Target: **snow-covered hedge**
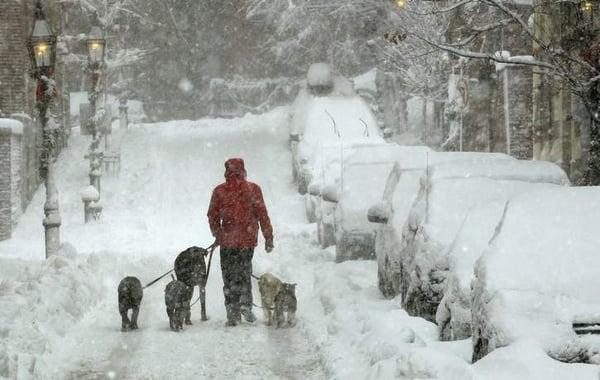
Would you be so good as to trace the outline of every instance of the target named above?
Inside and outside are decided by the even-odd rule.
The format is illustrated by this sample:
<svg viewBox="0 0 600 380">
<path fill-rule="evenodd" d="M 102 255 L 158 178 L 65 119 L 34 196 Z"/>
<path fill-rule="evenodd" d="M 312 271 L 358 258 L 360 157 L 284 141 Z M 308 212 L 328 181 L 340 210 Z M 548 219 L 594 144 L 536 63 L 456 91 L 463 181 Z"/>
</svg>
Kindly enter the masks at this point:
<svg viewBox="0 0 600 380">
<path fill-rule="evenodd" d="M 532 340 L 553 357 L 563 361 L 598 361 L 598 342 L 577 337 L 572 328 L 572 322 L 600 322 L 600 250 L 600 213 L 600 187 L 546 189 L 522 195 L 510 200 L 502 223 L 493 240 L 476 265 L 473 286 L 473 330 L 474 360 L 479 359 L 495 349 L 524 338 Z"/>
</svg>

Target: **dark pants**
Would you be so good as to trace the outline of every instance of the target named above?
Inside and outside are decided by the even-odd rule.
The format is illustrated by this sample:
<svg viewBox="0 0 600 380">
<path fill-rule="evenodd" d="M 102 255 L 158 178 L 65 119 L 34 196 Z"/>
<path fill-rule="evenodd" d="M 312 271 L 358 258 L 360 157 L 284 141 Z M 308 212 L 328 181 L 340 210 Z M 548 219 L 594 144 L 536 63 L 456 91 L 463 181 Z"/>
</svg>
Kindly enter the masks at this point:
<svg viewBox="0 0 600 380">
<path fill-rule="evenodd" d="M 253 301 L 252 294 L 252 286 L 251 282 L 252 268 L 253 248 L 229 248 L 221 247 L 220 251 L 222 275 L 224 284 L 223 289 L 228 320 L 236 320 L 240 319 L 240 308 L 246 308 L 251 309 Z"/>
</svg>

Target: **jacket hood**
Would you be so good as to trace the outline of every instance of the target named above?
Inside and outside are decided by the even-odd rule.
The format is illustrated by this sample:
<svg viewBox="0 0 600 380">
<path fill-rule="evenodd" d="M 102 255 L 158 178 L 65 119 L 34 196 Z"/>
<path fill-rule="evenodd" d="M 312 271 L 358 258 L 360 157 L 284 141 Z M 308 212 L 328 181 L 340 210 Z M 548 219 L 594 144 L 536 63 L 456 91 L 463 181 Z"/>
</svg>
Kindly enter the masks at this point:
<svg viewBox="0 0 600 380">
<path fill-rule="evenodd" d="M 233 178 L 244 179 L 246 178 L 246 172 L 244 163 L 243 159 L 239 158 L 233 158 L 225 161 L 225 178 L 228 180 Z"/>
</svg>

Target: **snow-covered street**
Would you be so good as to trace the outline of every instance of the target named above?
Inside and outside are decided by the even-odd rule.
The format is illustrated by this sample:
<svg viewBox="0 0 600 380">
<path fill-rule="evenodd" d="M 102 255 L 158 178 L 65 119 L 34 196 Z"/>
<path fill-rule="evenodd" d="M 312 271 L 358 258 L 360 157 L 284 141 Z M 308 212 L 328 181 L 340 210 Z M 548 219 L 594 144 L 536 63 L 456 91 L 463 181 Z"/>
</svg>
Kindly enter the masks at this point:
<svg viewBox="0 0 600 380">
<path fill-rule="evenodd" d="M 596 377 L 596 367 L 582 364 L 569 365 L 553 361 L 542 352 L 535 358 L 525 342 L 497 351 L 471 366 L 471 341 L 439 342 L 437 325 L 407 314 L 396 300 L 384 300 L 377 288 L 377 264 L 372 261 L 352 261 L 335 264 L 335 248 L 319 249 L 314 226 L 305 222 L 303 198 L 293 189 L 285 124 L 287 109 L 279 109 L 267 114 L 228 120 L 177 121 L 136 126 L 115 133 L 111 143 L 123 153 L 123 168 L 120 177 L 103 177 L 103 218 L 86 226 L 79 194 L 86 181 L 87 163 L 82 160 L 87 140 L 76 134 L 57 164 L 65 247 L 60 255 L 44 262 L 41 220 L 44 193 L 41 189 L 23 217 L 13 238 L 0 244 L 3 302 L 0 317 L 9 324 L 0 337 L 0 371 L 9 377 L 60 379 L 185 379 L 189 378 L 224 379 L 386 379 L 390 378 L 499 379 L 579 379 Z M 145 290 L 138 331 L 122 334 L 117 306 L 117 283 L 126 275 L 138 276 L 145 284 L 171 268 L 175 256 L 190 245 L 208 246 L 212 242 L 205 216 L 212 187 L 222 181 L 224 159 L 237 156 L 245 158 L 249 179 L 261 184 L 275 230 L 275 250 L 268 255 L 261 240 L 255 253 L 254 273 L 273 272 L 285 281 L 297 283 L 299 324 L 296 328 L 276 329 L 263 325 L 260 310 L 255 308 L 260 321 L 233 328 L 226 327 L 218 254 L 213 261 L 207 288 L 208 322 L 199 321 L 199 306 L 192 307 L 192 325 L 179 334 L 169 330 L 163 294 L 166 279 Z M 507 357 L 513 364 L 502 369 Z M 253 296 L 258 299 L 256 283 Z"/>
</svg>

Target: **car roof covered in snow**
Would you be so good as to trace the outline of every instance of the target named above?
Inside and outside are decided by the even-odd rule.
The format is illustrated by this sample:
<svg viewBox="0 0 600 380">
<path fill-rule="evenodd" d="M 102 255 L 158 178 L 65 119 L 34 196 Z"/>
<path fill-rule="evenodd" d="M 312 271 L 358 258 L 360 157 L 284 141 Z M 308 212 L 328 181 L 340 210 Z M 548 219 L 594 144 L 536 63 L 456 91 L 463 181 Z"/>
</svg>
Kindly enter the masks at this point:
<svg viewBox="0 0 600 380">
<path fill-rule="evenodd" d="M 436 180 L 428 189 L 421 188 L 421 207 L 427 207 L 429 211 L 423 210 L 417 211 L 423 214 L 418 218 L 423 221 L 424 227 L 430 239 L 444 246 L 449 246 L 454 239 L 469 210 L 475 207 L 497 199 L 505 199 L 532 189 L 531 182 L 493 179 L 484 177 L 458 178 Z"/>
<path fill-rule="evenodd" d="M 509 197 L 501 197 L 472 208 L 464 219 L 449 251 L 451 270 L 452 275 L 457 278 L 461 287 L 465 289 L 469 288 L 473 275 L 473 269 L 476 261 L 488 247 L 496 229 L 500 227 L 501 219 L 509 201 Z M 558 186 L 546 183 L 526 183 L 520 182 L 522 187 L 519 189 L 526 192 L 554 188 Z"/>
<path fill-rule="evenodd" d="M 569 180 L 565 172 L 556 164 L 545 161 L 493 159 L 486 161 L 477 160 L 473 161 L 447 162 L 440 163 L 432 167 L 429 171 L 429 182 L 439 179 L 450 178 L 466 178 L 483 177 L 487 178 L 533 182 L 543 182 L 552 183 L 560 185 L 569 185 Z"/>
<path fill-rule="evenodd" d="M 510 200 L 501 228 L 484 257 L 488 288 L 495 289 L 534 290 L 548 294 L 572 296 L 591 302 L 600 303 L 598 294 L 600 287 L 600 217 L 600 187 L 561 187 L 545 189 L 521 195 Z"/>
<path fill-rule="evenodd" d="M 405 146 L 392 143 L 385 143 L 387 144 L 369 145 L 358 146 L 353 153 L 345 162 L 349 165 L 354 163 L 369 162 L 384 162 L 397 161 L 402 169 L 417 169 L 426 167 L 428 154 L 434 153 L 431 148 L 424 146 Z"/>
</svg>

